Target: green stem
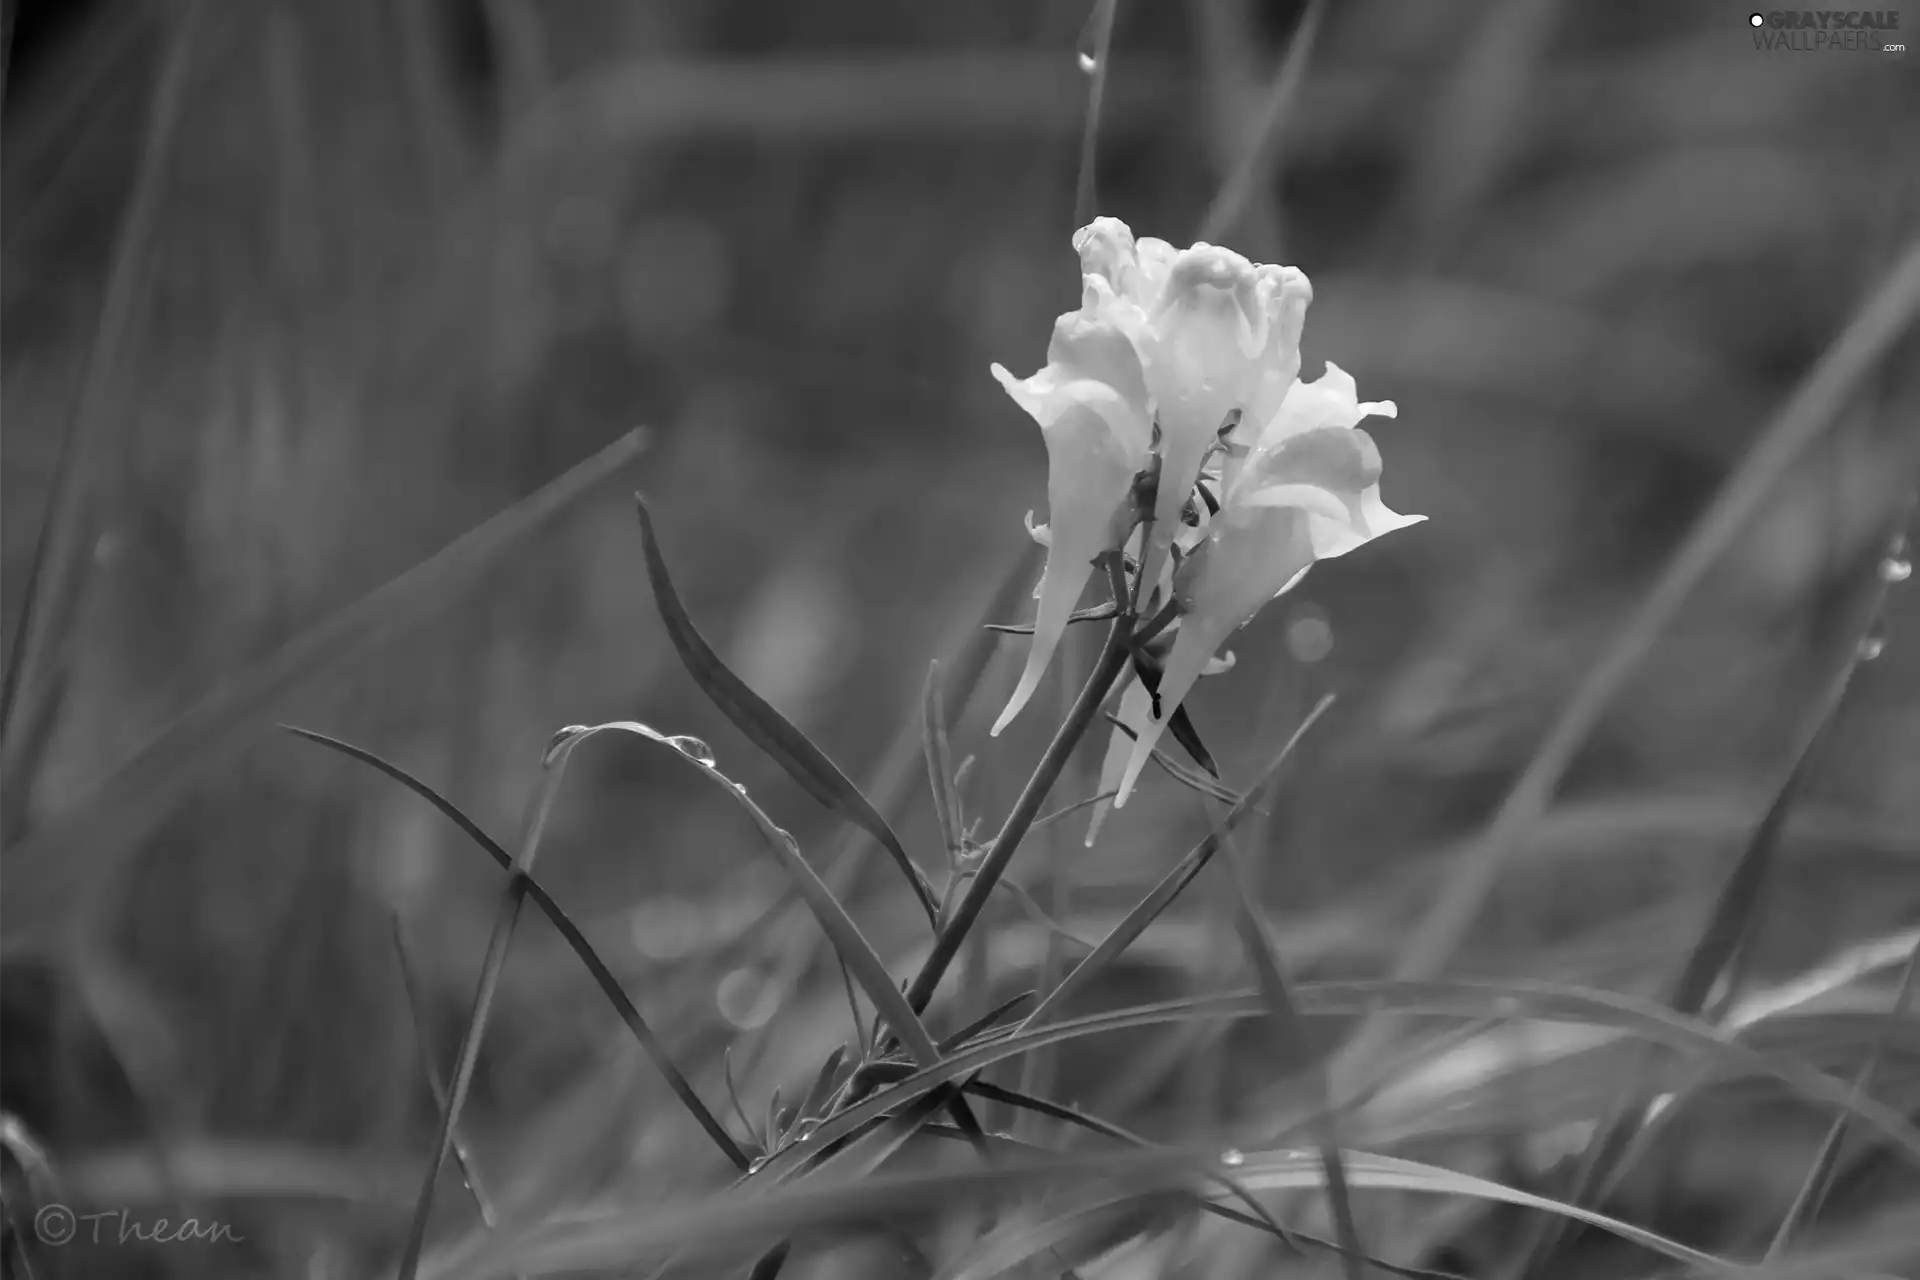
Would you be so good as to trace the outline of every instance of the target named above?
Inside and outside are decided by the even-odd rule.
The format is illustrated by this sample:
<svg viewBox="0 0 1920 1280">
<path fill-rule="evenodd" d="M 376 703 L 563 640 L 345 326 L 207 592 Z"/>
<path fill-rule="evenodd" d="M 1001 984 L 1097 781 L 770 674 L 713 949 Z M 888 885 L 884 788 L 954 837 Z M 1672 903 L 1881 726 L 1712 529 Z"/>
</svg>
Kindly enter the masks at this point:
<svg viewBox="0 0 1920 1280">
<path fill-rule="evenodd" d="M 1090 678 L 1034 771 L 960 901 L 939 932 L 932 951 L 908 988 L 908 1001 L 916 1013 L 923 1011 L 1040 811 L 1074 749 L 1098 715 L 1100 707 L 1129 660 L 1132 618 L 1124 613 L 1115 620 Z"/>
</svg>

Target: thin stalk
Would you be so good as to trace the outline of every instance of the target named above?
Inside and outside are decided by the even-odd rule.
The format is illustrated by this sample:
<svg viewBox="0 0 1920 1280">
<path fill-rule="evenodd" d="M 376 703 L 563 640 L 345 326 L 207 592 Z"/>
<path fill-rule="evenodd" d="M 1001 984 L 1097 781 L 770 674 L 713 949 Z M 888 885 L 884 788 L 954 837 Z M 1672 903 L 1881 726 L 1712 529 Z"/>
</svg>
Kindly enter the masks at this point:
<svg viewBox="0 0 1920 1280">
<path fill-rule="evenodd" d="M 908 989 L 908 1002 L 916 1013 L 924 1011 L 961 945 L 973 927 L 1082 737 L 1098 716 L 1100 706 L 1130 660 L 1129 636 L 1132 618 L 1117 616 L 1093 671 L 1064 722 L 1029 779 L 957 907 L 943 925 L 932 950 Z"/>
</svg>

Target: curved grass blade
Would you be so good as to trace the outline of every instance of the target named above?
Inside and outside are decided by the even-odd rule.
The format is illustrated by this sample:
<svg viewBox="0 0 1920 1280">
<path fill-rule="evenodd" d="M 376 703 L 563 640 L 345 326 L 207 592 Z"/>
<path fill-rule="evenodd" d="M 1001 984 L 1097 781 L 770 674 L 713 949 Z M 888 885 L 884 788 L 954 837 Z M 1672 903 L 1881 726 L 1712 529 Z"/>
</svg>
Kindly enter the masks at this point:
<svg viewBox="0 0 1920 1280">
<path fill-rule="evenodd" d="M 619 731 L 665 746 L 717 785 L 745 812 L 789 876 L 873 1006 L 917 1062 L 927 1067 L 941 1057 L 935 1044 L 878 957 L 841 904 L 802 855 L 790 834 L 774 824 L 762 809 L 700 750 L 637 721 L 620 721 L 566 730 L 577 741 L 605 731 Z"/>
<path fill-rule="evenodd" d="M 1920 1130 L 1899 1112 L 1871 1098 L 1856 1098 L 1847 1083 L 1795 1060 L 1762 1054 L 1721 1030 L 1650 1003 L 1613 993 L 1549 983 L 1443 980 L 1417 982 L 1379 979 L 1304 983 L 1293 990 L 1298 1010 L 1305 1016 L 1352 1015 L 1366 1013 L 1417 1014 L 1475 1019 L 1493 1016 L 1609 1026 L 1680 1052 L 1713 1059 L 1727 1073 L 1771 1077 L 1808 1099 L 1844 1109 L 1920 1160 Z M 1030 1019 L 1018 1032 L 948 1054 L 935 1068 L 920 1070 L 839 1113 L 807 1137 L 792 1143 L 755 1175 L 786 1179 L 811 1156 L 864 1124 L 956 1078 L 1034 1050 L 1109 1032 L 1184 1021 L 1248 1018 L 1268 1012 L 1256 993 L 1241 992 L 1215 996 L 1199 996 L 1127 1008 L 1041 1026 Z"/>
<path fill-rule="evenodd" d="M 266 719 L 270 706 L 303 683 L 362 654 L 440 609 L 508 552 L 636 457 L 647 439 L 636 429 L 406 571 L 319 622 L 198 700 L 71 806 L 4 852 L 7 893 L 0 900 L 0 938 L 7 951 L 56 941 L 93 886 L 114 881 L 140 838 L 188 788 L 233 757 L 248 726 Z"/>
<path fill-rule="evenodd" d="M 433 1280 L 495 1277 L 513 1268 L 537 1275 L 633 1265 L 637 1259 L 673 1250 L 725 1249 L 747 1239 L 877 1221 L 890 1222 L 968 1202 L 1015 1197 L 1031 1204 L 1052 1188 L 1072 1187 L 1088 1197 L 1119 1203 L 1158 1193 L 1188 1194 L 1193 1181 L 1220 1169 L 1216 1152 L 1104 1151 L 1086 1156 L 1003 1161 L 990 1167 L 867 1178 L 853 1182 L 821 1179 L 758 1195 L 738 1192 L 636 1212 L 624 1207 L 592 1217 L 535 1227 L 517 1238 L 494 1243 L 478 1241 L 434 1259 L 428 1274 Z M 1624 1222 L 1441 1167 L 1355 1151 L 1344 1155 L 1357 1187 L 1370 1190 L 1465 1196 L 1547 1212 L 1569 1214 L 1689 1267 L 1732 1271 L 1736 1264 Z M 1250 1189 L 1265 1191 L 1317 1189 L 1323 1176 L 1317 1157 L 1306 1152 L 1278 1151 L 1247 1154 L 1235 1171 Z"/>
<path fill-rule="evenodd" d="M 584 965 L 645 1053 L 687 1111 L 734 1166 L 744 1172 L 751 1161 L 704 1104 L 610 970 L 594 950 L 578 927 L 538 882 L 522 870 L 527 895 L 546 916 Z M 363 748 L 310 730 L 282 725 L 287 731 L 371 766 L 419 795 L 453 823 L 504 870 L 512 871 L 513 858 L 504 848 L 454 804 L 408 772 Z"/>
<path fill-rule="evenodd" d="M 1294 749 L 1335 700 L 1331 694 L 1320 701 L 1291 736 L 1260 777 L 1221 820 L 1065 978 L 1024 1021 L 1022 1030 L 1036 1029 L 1059 1011 L 1064 1002 L 1113 963 L 1175 899 L 1214 855 L 1223 837 L 1231 833 L 1265 798 Z"/>
<path fill-rule="evenodd" d="M 1364 1189 L 1463 1196 L 1530 1209 L 1579 1221 L 1688 1266 L 1728 1271 L 1738 1265 L 1622 1220 L 1530 1193 L 1504 1184 L 1420 1162 L 1357 1151 L 1343 1152 L 1343 1162 L 1354 1187 Z M 1248 1153 L 1239 1167 L 1240 1181 L 1251 1190 L 1296 1190 L 1318 1188 L 1324 1175 L 1315 1154 L 1295 1151 Z"/>
<path fill-rule="evenodd" d="M 517 922 L 526 895 L 527 875 L 536 859 L 567 762 L 577 738 L 563 735 L 544 753 L 540 780 L 530 804 L 518 856 L 513 858 L 488 945 L 434 1143 L 433 1156 L 424 1176 L 398 1266 L 399 1280 L 414 1280 L 424 1245 L 439 1173 L 447 1158 L 471 1082 Z"/>
<path fill-rule="evenodd" d="M 1765 1262 L 1779 1262 L 1790 1238 L 1801 1226 L 1815 1222 L 1832 1185 L 1849 1128 L 1850 1113 L 1844 1109 L 1836 1115 L 1803 1182 L 1770 1243 Z M 1920 976 L 1920 944 L 1916 944 L 1910 955 L 1890 1013 L 1881 1026 L 1882 1031 L 1855 1075 L 1852 1088 L 1854 1099 L 1864 1095 L 1880 1065 L 1897 1021 L 1907 1015 L 1916 990 L 1916 978 Z"/>
<path fill-rule="evenodd" d="M 814 799 L 870 833 L 888 852 L 909 882 L 931 926 L 938 928 L 936 898 L 922 871 L 910 860 L 898 837 L 866 797 L 815 744 L 727 668 L 697 630 L 679 598 L 665 562 L 644 499 L 634 495 L 648 577 L 671 642 L 687 671 L 719 710 Z"/>
</svg>

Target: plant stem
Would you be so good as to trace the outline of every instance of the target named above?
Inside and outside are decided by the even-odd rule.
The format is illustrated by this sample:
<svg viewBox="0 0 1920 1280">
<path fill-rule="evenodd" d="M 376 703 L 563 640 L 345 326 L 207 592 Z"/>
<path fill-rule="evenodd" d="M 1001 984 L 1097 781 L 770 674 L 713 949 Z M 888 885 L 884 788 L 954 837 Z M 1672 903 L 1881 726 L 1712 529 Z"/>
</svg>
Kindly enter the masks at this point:
<svg viewBox="0 0 1920 1280">
<path fill-rule="evenodd" d="M 1046 800 L 1076 746 L 1097 717 L 1099 709 L 1130 658 L 1129 641 L 1133 618 L 1124 612 L 1116 617 L 1095 667 L 1064 722 L 1032 774 L 959 903 L 940 930 L 932 951 L 908 989 L 908 1001 L 917 1014 L 924 1010 Z"/>
</svg>

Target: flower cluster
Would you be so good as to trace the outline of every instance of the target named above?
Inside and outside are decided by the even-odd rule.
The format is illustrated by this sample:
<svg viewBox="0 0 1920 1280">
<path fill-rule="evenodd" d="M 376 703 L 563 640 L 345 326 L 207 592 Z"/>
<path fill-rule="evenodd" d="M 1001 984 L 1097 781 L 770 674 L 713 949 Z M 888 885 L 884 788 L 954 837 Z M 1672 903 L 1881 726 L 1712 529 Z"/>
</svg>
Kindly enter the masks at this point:
<svg viewBox="0 0 1920 1280">
<path fill-rule="evenodd" d="M 1352 377 L 1332 364 L 1313 382 L 1299 381 L 1299 342 L 1312 289 L 1298 268 L 1253 263 L 1231 250 L 1201 243 L 1180 251 L 1160 239 L 1135 239 L 1125 223 L 1101 217 L 1073 237 L 1082 262 L 1082 306 L 1057 320 L 1045 368 L 1022 380 L 996 364 L 991 372 L 1042 428 L 1049 458 L 1049 521 L 1033 535 L 1049 547 L 1031 650 L 1013 697 L 992 729 L 996 736 L 1031 699 L 1101 552 L 1127 548 L 1141 576 L 1144 614 L 1172 599 L 1177 617 L 1169 644 L 1157 645 L 1158 687 L 1128 690 L 1119 713 L 1134 733 L 1116 777 L 1101 780 L 1123 805 L 1160 735 L 1224 641 L 1312 566 L 1421 519 L 1389 511 L 1379 495 L 1380 454 L 1358 422 L 1369 415 L 1395 416 L 1392 402 L 1361 403 Z"/>
</svg>

